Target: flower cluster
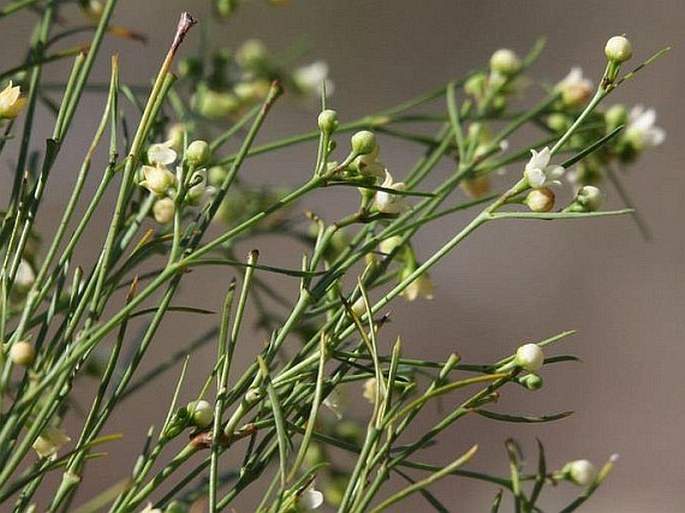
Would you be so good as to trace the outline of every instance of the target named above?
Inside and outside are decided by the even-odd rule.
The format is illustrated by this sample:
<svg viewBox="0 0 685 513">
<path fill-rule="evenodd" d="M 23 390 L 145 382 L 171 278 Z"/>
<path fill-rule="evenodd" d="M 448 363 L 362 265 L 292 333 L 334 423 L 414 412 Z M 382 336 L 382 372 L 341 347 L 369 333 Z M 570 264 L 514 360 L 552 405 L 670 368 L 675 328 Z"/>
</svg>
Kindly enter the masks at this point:
<svg viewBox="0 0 685 513">
<path fill-rule="evenodd" d="M 182 161 L 173 172 L 168 168 L 175 164 L 178 158 L 177 149 L 181 149 L 181 144 L 178 138 L 172 137 L 164 142 L 151 145 L 147 152 L 147 164 L 141 167 L 142 179 L 138 184 L 145 188 L 157 198 L 153 207 L 153 214 L 156 221 L 161 224 L 166 224 L 173 221 L 176 209 L 184 205 L 195 206 L 204 204 L 216 191 L 215 187 L 209 184 L 207 170 L 205 166 L 211 157 L 209 145 L 204 140 L 195 140 L 188 145 L 184 152 Z"/>
<path fill-rule="evenodd" d="M 325 90 L 327 95 L 332 94 L 334 87 L 328 76 L 329 72 L 327 62 L 317 61 L 299 67 L 291 68 L 283 64 L 272 54 L 261 40 L 249 39 L 233 52 L 226 48 L 218 50 L 211 59 L 211 68 L 206 65 L 201 57 L 188 57 L 179 64 L 180 75 L 191 84 L 194 91 L 193 108 L 196 113 L 204 118 L 217 121 L 237 118 L 267 97 L 273 81 L 278 81 L 297 96 L 312 101 L 318 100 Z"/>
</svg>

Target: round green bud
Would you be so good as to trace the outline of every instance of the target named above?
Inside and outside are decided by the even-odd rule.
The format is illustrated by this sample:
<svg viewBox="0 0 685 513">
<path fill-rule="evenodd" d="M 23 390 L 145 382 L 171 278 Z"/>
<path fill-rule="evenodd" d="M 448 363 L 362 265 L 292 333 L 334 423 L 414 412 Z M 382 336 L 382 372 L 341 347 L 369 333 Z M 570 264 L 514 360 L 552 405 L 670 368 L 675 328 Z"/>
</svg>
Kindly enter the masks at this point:
<svg viewBox="0 0 685 513">
<path fill-rule="evenodd" d="M 607 42 L 605 48 L 605 56 L 611 61 L 620 64 L 630 59 L 633 53 L 632 46 L 628 39 L 623 36 L 613 36 Z"/>
<path fill-rule="evenodd" d="M 319 129 L 324 133 L 329 134 L 333 133 L 336 129 L 338 125 L 338 116 L 336 111 L 329 109 L 324 109 L 318 116 L 317 121 Z"/>
<path fill-rule="evenodd" d="M 208 402 L 203 400 L 189 402 L 186 407 L 186 408 L 191 419 L 194 425 L 202 429 L 206 428 L 212 424 L 214 413 L 212 405 Z"/>
<path fill-rule="evenodd" d="M 529 372 L 534 373 L 538 371 L 542 366 L 544 362 L 544 355 L 542 349 L 536 344 L 531 343 L 520 346 L 517 350 L 514 361 L 515 365 Z"/>
<path fill-rule="evenodd" d="M 209 184 L 215 187 L 218 187 L 222 184 L 228 173 L 228 171 L 225 167 L 221 166 L 212 166 L 208 171 L 208 176 L 207 174 Z"/>
<path fill-rule="evenodd" d="M 571 125 L 571 120 L 567 115 L 560 113 L 555 113 L 547 116 L 547 126 L 556 132 L 563 132 L 567 130 Z"/>
<path fill-rule="evenodd" d="M 536 391 L 542 388 L 543 384 L 543 380 L 539 375 L 535 374 L 527 374 L 527 375 L 519 379 L 519 383 L 524 386 L 531 391 Z"/>
<path fill-rule="evenodd" d="M 593 212 L 599 210 L 603 201 L 603 196 L 601 190 L 597 187 L 591 185 L 587 185 L 580 188 L 576 196 L 576 202 L 588 212 Z"/>
<path fill-rule="evenodd" d="M 234 13 L 237 8 L 237 0 L 214 0 L 214 8 L 216 12 L 219 17 L 225 19 L 229 17 Z"/>
<path fill-rule="evenodd" d="M 540 213 L 549 212 L 554 207 L 555 201 L 555 196 L 552 190 L 546 187 L 532 190 L 526 197 L 525 202 L 531 211 Z"/>
<path fill-rule="evenodd" d="M 353 152 L 358 155 L 365 155 L 373 152 L 376 147 L 376 140 L 375 136 L 372 132 L 365 130 L 354 133 L 351 139 L 351 144 Z"/>
<path fill-rule="evenodd" d="M 211 120 L 220 120 L 236 113 L 242 107 L 241 102 L 235 94 L 218 92 L 210 90 L 202 91 L 197 97 L 194 104 L 199 114 L 204 117 Z"/>
<path fill-rule="evenodd" d="M 178 72 L 179 76 L 183 78 L 190 77 L 201 77 L 203 72 L 203 65 L 201 60 L 195 57 L 188 57 L 181 60 L 178 65 Z"/>
<path fill-rule="evenodd" d="M 490 66 L 491 70 L 506 76 L 512 75 L 518 72 L 521 68 L 521 60 L 515 52 L 509 49 L 499 49 L 490 57 Z"/>
<path fill-rule="evenodd" d="M 605 121 L 607 125 L 607 130 L 610 131 L 618 127 L 627 123 L 628 119 L 628 112 L 627 108 L 623 105 L 618 104 L 611 107 L 606 111 L 605 116 Z"/>
<path fill-rule="evenodd" d="M 33 363 L 35 356 L 35 347 L 31 343 L 24 341 L 20 341 L 13 344 L 10 349 L 9 354 L 10 359 L 14 364 L 26 367 Z"/>
<path fill-rule="evenodd" d="M 211 158 L 211 151 L 208 143 L 203 140 L 195 140 L 187 147 L 185 154 L 186 159 L 189 164 L 195 167 L 201 167 Z"/>
</svg>

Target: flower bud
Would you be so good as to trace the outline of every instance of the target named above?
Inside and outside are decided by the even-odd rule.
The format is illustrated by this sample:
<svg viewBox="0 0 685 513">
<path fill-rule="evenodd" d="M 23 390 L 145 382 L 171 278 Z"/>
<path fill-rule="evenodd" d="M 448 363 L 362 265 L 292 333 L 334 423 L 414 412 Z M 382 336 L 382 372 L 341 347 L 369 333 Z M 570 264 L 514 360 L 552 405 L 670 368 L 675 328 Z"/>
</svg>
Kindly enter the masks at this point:
<svg viewBox="0 0 685 513">
<path fill-rule="evenodd" d="M 624 125 L 628 122 L 628 110 L 624 105 L 618 104 L 611 107 L 606 111 L 605 116 L 605 120 L 607 127 L 607 131 L 611 131 L 619 126 Z"/>
<path fill-rule="evenodd" d="M 169 188 L 175 186 L 176 182 L 176 176 L 164 167 L 152 166 L 143 166 L 144 181 L 139 182 L 141 186 L 147 189 L 154 194 L 158 196 L 164 196 Z"/>
<path fill-rule="evenodd" d="M 238 6 L 238 0 L 214 0 L 214 8 L 218 16 L 223 19 L 227 19 L 234 13 Z"/>
<path fill-rule="evenodd" d="M 379 250 L 382 254 L 387 255 L 391 254 L 402 242 L 403 237 L 400 235 L 396 235 L 382 240 L 379 244 Z"/>
<path fill-rule="evenodd" d="M 542 388 L 543 384 L 543 380 L 539 375 L 530 373 L 526 375 L 519 379 L 519 383 L 531 391 L 536 391 Z"/>
<path fill-rule="evenodd" d="M 233 91 L 237 98 L 246 103 L 251 104 L 263 101 L 269 94 L 271 83 L 267 80 L 261 79 L 263 80 L 254 80 L 247 82 L 242 82 L 235 85 Z"/>
<path fill-rule="evenodd" d="M 318 116 L 317 120 L 318 126 L 321 131 L 326 134 L 330 134 L 334 132 L 338 125 L 338 116 L 336 111 L 329 109 L 324 109 Z"/>
<path fill-rule="evenodd" d="M 542 366 L 544 362 L 544 355 L 542 349 L 536 344 L 530 343 L 520 346 L 517 350 L 514 361 L 515 365 L 531 373 L 536 373 Z"/>
<path fill-rule="evenodd" d="M 583 205 L 591 212 L 599 210 L 603 201 L 603 197 L 600 189 L 594 186 L 589 185 L 581 188 L 578 192 L 577 197 L 577 201 Z"/>
<path fill-rule="evenodd" d="M 351 311 L 358 317 L 363 316 L 366 312 L 366 305 L 363 296 L 360 296 L 350 307 Z"/>
<path fill-rule="evenodd" d="M 420 298 L 431 300 L 434 298 L 433 292 L 434 286 L 431 278 L 429 274 L 424 272 L 412 281 L 401 293 L 402 297 L 408 301 L 412 302 Z M 403 281 L 414 271 L 411 267 L 405 267 L 400 276 L 400 280 Z"/>
<path fill-rule="evenodd" d="M 245 395 L 244 398 L 248 403 L 253 403 L 259 400 L 263 397 L 263 392 L 261 389 L 252 387 L 248 390 Z"/>
<path fill-rule="evenodd" d="M 196 108 L 199 114 L 204 117 L 211 120 L 221 120 L 234 114 L 241 108 L 241 102 L 235 95 L 228 93 L 224 93 L 208 90 L 198 95 L 196 101 Z"/>
<path fill-rule="evenodd" d="M 20 97 L 21 92 L 19 86 L 14 86 L 11 80 L 4 90 L 0 91 L 0 120 L 5 119 L 13 119 L 18 116 L 26 103 L 26 99 Z"/>
<path fill-rule="evenodd" d="M 181 123 L 173 123 L 167 128 L 166 138 L 170 148 L 176 151 L 180 150 L 183 147 L 185 135 L 185 126 Z"/>
<path fill-rule="evenodd" d="M 555 195 L 551 189 L 544 187 L 539 189 L 535 189 L 530 192 L 525 199 L 525 203 L 531 211 L 540 213 L 549 212 L 554 207 L 555 199 Z"/>
<path fill-rule="evenodd" d="M 377 378 L 369 378 L 364 382 L 362 395 L 367 401 L 373 405 L 376 401 L 377 385 Z"/>
<path fill-rule="evenodd" d="M 358 155 L 364 155 L 372 153 L 376 147 L 376 140 L 375 136 L 371 131 L 363 130 L 355 133 L 351 139 L 351 144 L 353 152 Z"/>
<path fill-rule="evenodd" d="M 208 401 L 202 400 L 189 402 L 186 407 L 193 424 L 202 429 L 206 428 L 211 425 L 214 417 L 214 411 L 212 406 Z"/>
<path fill-rule="evenodd" d="M 628 39 L 623 36 L 613 36 L 607 42 L 605 48 L 605 56 L 611 61 L 620 64 L 630 59 L 633 53 L 632 46 Z"/>
<path fill-rule="evenodd" d="M 9 354 L 10 360 L 16 365 L 27 367 L 31 365 L 35 358 L 35 347 L 30 343 L 26 341 L 20 341 L 13 344 L 10 349 Z"/>
<path fill-rule="evenodd" d="M 460 189 L 470 198 L 475 199 L 483 197 L 491 191 L 491 181 L 489 175 L 483 175 L 470 178 L 465 178 L 459 182 Z"/>
<path fill-rule="evenodd" d="M 221 166 L 213 166 L 208 169 L 207 176 L 209 184 L 215 187 L 220 187 L 224 181 L 228 173 L 228 171 L 225 167 Z"/>
<path fill-rule="evenodd" d="M 17 270 L 13 286 L 15 291 L 21 294 L 26 294 L 31 289 L 35 282 L 35 273 L 28 261 L 22 258 L 18 267 Z"/>
<path fill-rule="evenodd" d="M 190 165 L 196 167 L 201 167 L 211 158 L 211 151 L 208 143 L 203 140 L 195 140 L 187 147 L 185 154 L 185 158 Z"/>
<path fill-rule="evenodd" d="M 161 224 L 167 224 L 172 222 L 174 218 L 175 207 L 175 203 L 173 199 L 168 197 L 157 200 L 153 206 L 153 214 L 155 221 Z"/>
<path fill-rule="evenodd" d="M 33 448 L 40 457 L 53 459 L 56 455 L 59 449 L 71 441 L 71 438 L 61 429 L 51 426 L 46 426 L 39 436 L 34 442 L 32 446 Z"/>
<path fill-rule="evenodd" d="M 261 40 L 257 39 L 249 39 L 243 43 L 241 47 L 236 52 L 235 59 L 240 66 L 251 69 L 261 66 L 267 59 L 268 53 L 267 48 Z"/>
<path fill-rule="evenodd" d="M 510 76 L 516 73 L 520 70 L 522 64 L 519 58 L 515 52 L 509 49 L 499 49 L 490 57 L 490 66 L 491 70 L 506 76 Z"/>
<path fill-rule="evenodd" d="M 580 486 L 586 487 L 591 485 L 597 480 L 598 473 L 594 465 L 588 460 L 583 459 L 581 460 L 577 460 L 567 463 L 562 471 L 570 481 Z"/>
</svg>

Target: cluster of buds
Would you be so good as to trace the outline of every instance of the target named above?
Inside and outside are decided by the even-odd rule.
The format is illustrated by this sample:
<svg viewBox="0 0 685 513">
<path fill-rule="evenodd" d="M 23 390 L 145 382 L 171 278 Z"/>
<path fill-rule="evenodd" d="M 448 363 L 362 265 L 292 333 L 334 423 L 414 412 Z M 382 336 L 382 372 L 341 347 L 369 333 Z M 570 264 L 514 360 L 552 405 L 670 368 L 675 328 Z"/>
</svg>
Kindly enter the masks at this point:
<svg viewBox="0 0 685 513">
<path fill-rule="evenodd" d="M 645 151 L 661 144 L 665 139 L 665 131 L 656 125 L 656 110 L 639 105 L 629 108 L 621 104 L 615 105 L 604 111 L 598 109 L 595 121 L 603 122 L 603 127 L 596 129 L 578 131 L 568 142 L 574 146 L 585 147 L 620 127 L 624 128 L 614 139 L 578 164 L 567 176 L 576 186 L 597 185 L 602 181 L 606 168 L 615 162 L 630 163 L 634 161 Z M 554 112 L 547 117 L 547 126 L 556 133 L 563 133 L 569 128 L 577 116 L 577 112 L 588 102 L 594 88 L 592 82 L 583 76 L 582 70 L 578 67 L 573 67 L 568 75 L 553 87 L 560 97 Z M 605 55 L 608 60 L 608 67 L 601 85 L 606 88 L 615 83 L 621 65 L 632 57 L 633 51 L 630 41 L 624 36 L 614 36 L 607 41 L 605 48 Z"/>
<path fill-rule="evenodd" d="M 182 162 L 175 168 L 175 173 L 169 168 L 176 163 L 178 156 L 177 151 L 181 149 L 183 136 L 179 137 L 177 128 L 173 125 L 169 132 L 167 141 L 151 145 L 147 152 L 147 164 L 141 167 L 142 179 L 138 184 L 151 192 L 157 199 L 153 207 L 153 215 L 156 221 L 161 224 L 167 224 L 173 221 L 176 209 L 184 204 L 195 206 L 201 205 L 213 195 L 216 189 L 208 183 L 208 172 L 204 167 L 211 158 L 211 151 L 207 142 L 202 140 L 195 140 L 188 145 L 183 154 Z"/>
<path fill-rule="evenodd" d="M 464 83 L 464 92 L 471 97 L 481 111 L 493 113 L 501 112 L 506 107 L 507 97 L 513 95 L 521 85 L 517 80 L 523 68 L 523 62 L 513 50 L 504 48 L 493 53 L 489 62 L 489 71 L 475 74 Z"/>
<path fill-rule="evenodd" d="M 179 72 L 181 76 L 192 81 L 196 92 L 193 102 L 193 108 L 201 117 L 217 121 L 239 117 L 255 105 L 261 103 L 267 98 L 273 81 L 278 80 L 300 97 L 319 100 L 325 87 L 327 96 L 333 92 L 333 83 L 328 77 L 328 65 L 323 61 L 318 61 L 292 69 L 286 69 L 269 51 L 262 41 L 255 39 L 246 40 L 234 53 L 224 48 L 213 54 L 211 70 L 206 70 L 202 59 L 198 57 L 185 58 L 179 65 Z"/>
</svg>

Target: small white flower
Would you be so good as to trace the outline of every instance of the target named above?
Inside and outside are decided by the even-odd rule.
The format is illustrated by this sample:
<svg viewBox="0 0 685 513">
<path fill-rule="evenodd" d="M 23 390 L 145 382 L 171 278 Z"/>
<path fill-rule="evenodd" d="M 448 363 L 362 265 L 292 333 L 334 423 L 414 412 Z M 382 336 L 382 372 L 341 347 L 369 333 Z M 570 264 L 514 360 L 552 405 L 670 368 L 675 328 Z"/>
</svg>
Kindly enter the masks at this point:
<svg viewBox="0 0 685 513">
<path fill-rule="evenodd" d="M 206 203 L 216 192 L 216 188 L 208 184 L 207 173 L 205 169 L 200 169 L 194 173 L 191 179 L 192 186 L 188 190 L 186 198 L 189 204 L 196 206 Z"/>
<path fill-rule="evenodd" d="M 579 106 L 587 102 L 592 92 L 594 85 L 592 81 L 584 77 L 581 67 L 574 66 L 570 71 L 566 77 L 556 84 L 555 90 L 561 92 L 563 104 L 571 106 Z"/>
<path fill-rule="evenodd" d="M 337 390 L 333 389 L 323 401 L 323 405 L 331 411 L 339 421 L 343 418 L 342 412 L 341 414 L 340 398 L 339 394 Z"/>
<path fill-rule="evenodd" d="M 630 110 L 628 124 L 625 133 L 626 138 L 634 145 L 637 150 L 641 150 L 660 145 L 665 139 L 666 133 L 661 127 L 654 126 L 656 119 L 656 113 L 654 109 L 647 109 L 641 105 L 637 105 Z"/>
<path fill-rule="evenodd" d="M 54 459 L 56 456 L 59 449 L 71 441 L 71 439 L 62 429 L 51 426 L 47 426 L 33 443 L 32 447 L 40 457 Z"/>
<path fill-rule="evenodd" d="M 370 378 L 366 380 L 363 386 L 363 391 L 362 395 L 369 403 L 374 404 L 376 399 L 377 385 L 377 380 L 374 376 L 374 378 Z"/>
<path fill-rule="evenodd" d="M 588 460 L 583 459 L 570 462 L 565 466 L 570 480 L 580 486 L 587 487 L 594 483 L 597 479 L 598 473 L 594 465 Z"/>
<path fill-rule="evenodd" d="M 517 350 L 514 361 L 515 365 L 532 373 L 536 373 L 542 366 L 544 362 L 544 355 L 542 349 L 537 344 L 531 343 L 520 346 Z"/>
<path fill-rule="evenodd" d="M 35 273 L 29 262 L 22 258 L 17 269 L 14 284 L 15 290 L 21 294 L 27 293 L 31 288 L 35 282 Z"/>
<path fill-rule="evenodd" d="M 334 88 L 333 83 L 328 77 L 329 69 L 328 64 L 324 61 L 316 61 L 310 64 L 300 67 L 295 70 L 292 77 L 295 84 L 302 93 L 308 95 L 317 96 L 321 95 L 325 83 L 326 92 L 329 97 L 333 93 Z"/>
<path fill-rule="evenodd" d="M 380 212 L 390 214 L 398 214 L 408 209 L 410 205 L 407 199 L 404 195 L 393 194 L 385 191 L 377 191 L 375 197 L 375 202 L 376 206 Z M 406 190 L 406 185 L 402 182 L 394 182 L 391 174 L 386 169 L 385 174 L 385 179 L 380 186 L 386 189 L 390 189 L 400 191 Z"/>
<path fill-rule="evenodd" d="M 412 281 L 401 293 L 402 297 L 406 300 L 412 302 L 420 298 L 428 300 L 432 300 L 434 296 L 433 293 L 434 287 L 432 279 L 428 273 L 424 272 Z M 414 270 L 410 268 L 405 268 L 400 276 L 402 281 L 408 277 Z"/>
<path fill-rule="evenodd" d="M 153 144 L 148 148 L 147 155 L 149 163 L 155 166 L 167 166 L 173 164 L 177 158 L 177 152 L 172 148 L 175 142 L 172 138 L 170 140 L 160 143 Z"/>
<path fill-rule="evenodd" d="M 0 119 L 13 119 L 17 117 L 23 108 L 26 102 L 26 99 L 20 97 L 21 92 L 19 86 L 14 86 L 11 80 L 6 88 L 0 91 Z"/>
<path fill-rule="evenodd" d="M 322 505 L 324 501 L 324 497 L 322 492 L 314 488 L 314 483 L 313 483 L 299 495 L 298 500 L 298 505 L 306 510 L 313 510 L 318 508 Z"/>
<path fill-rule="evenodd" d="M 556 183 L 558 179 L 564 174 L 564 167 L 557 165 L 549 165 L 551 154 L 549 147 L 545 147 L 539 153 L 531 148 L 531 157 L 524 170 L 524 175 L 531 187 L 536 188 L 540 188 L 551 183 Z"/>
</svg>

